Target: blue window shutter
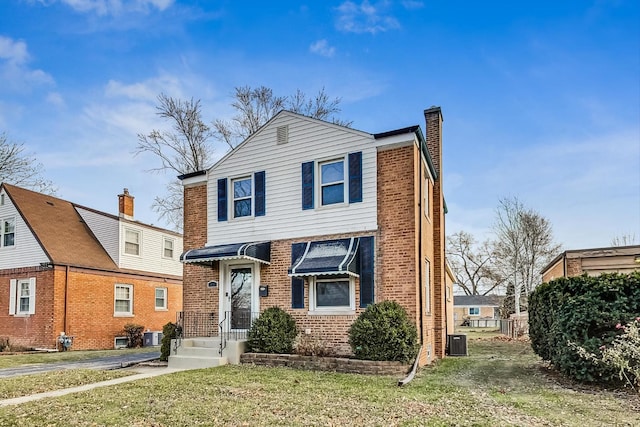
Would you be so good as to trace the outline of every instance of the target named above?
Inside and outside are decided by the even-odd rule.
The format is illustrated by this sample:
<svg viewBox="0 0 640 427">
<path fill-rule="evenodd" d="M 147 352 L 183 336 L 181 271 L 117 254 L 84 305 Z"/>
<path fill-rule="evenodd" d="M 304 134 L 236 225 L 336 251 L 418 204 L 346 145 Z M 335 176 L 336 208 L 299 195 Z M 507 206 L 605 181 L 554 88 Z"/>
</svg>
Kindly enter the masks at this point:
<svg viewBox="0 0 640 427">
<path fill-rule="evenodd" d="M 310 209 L 314 209 L 314 161 L 308 162 L 302 164 L 302 210 Z"/>
<path fill-rule="evenodd" d="M 356 152 L 354 153 L 350 153 L 348 157 L 349 161 L 349 203 L 362 202 L 362 152 Z"/>
<path fill-rule="evenodd" d="M 255 216 L 264 216 L 265 214 L 266 203 L 265 192 L 266 181 L 265 180 L 265 171 L 255 172 L 254 178 L 255 182 L 254 184 L 255 188 Z"/>
<path fill-rule="evenodd" d="M 292 277 L 291 280 L 292 302 L 292 308 L 304 308 L 304 279 L 299 277 Z M 291 257 L 291 261 L 292 267 L 304 253 L 306 243 L 296 243 L 292 245 Z"/>
<path fill-rule="evenodd" d="M 227 214 L 228 210 L 227 205 L 227 178 L 218 179 L 218 188 L 217 186 L 218 194 L 218 221 L 227 221 Z"/>
<path fill-rule="evenodd" d="M 374 297 L 375 284 L 374 281 L 374 258 L 375 256 L 374 237 L 360 237 L 359 248 L 359 258 L 360 270 L 359 274 L 360 278 L 360 307 L 364 308 L 375 302 Z"/>
</svg>

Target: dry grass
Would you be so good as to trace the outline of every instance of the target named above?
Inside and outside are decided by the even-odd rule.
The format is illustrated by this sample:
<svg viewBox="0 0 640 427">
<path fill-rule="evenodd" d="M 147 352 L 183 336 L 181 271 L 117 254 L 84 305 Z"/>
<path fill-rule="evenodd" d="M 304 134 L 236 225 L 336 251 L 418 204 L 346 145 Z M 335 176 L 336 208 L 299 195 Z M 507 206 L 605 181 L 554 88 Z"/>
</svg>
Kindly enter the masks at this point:
<svg viewBox="0 0 640 427">
<path fill-rule="evenodd" d="M 486 338 L 469 341 L 470 357 L 448 358 L 434 366 L 421 370 L 414 382 L 402 388 L 396 386 L 397 378 L 301 371 L 282 368 L 235 366 L 181 372 L 76 394 L 0 409 L 0 425 L 5 426 L 212 426 L 227 425 L 336 426 L 391 425 L 463 426 L 566 426 L 638 425 L 640 417 L 638 396 L 623 392 L 613 392 L 578 386 L 559 381 L 557 376 L 551 374 L 531 351 L 528 343 Z"/>
<path fill-rule="evenodd" d="M 0 369 L 33 364 L 44 364 L 62 362 L 86 360 L 101 357 L 114 356 L 124 354 L 152 352 L 158 352 L 160 347 L 144 347 L 140 348 L 132 349 L 108 350 L 75 351 L 59 352 L 25 353 L 23 354 L 6 354 L 0 353 Z"/>
</svg>

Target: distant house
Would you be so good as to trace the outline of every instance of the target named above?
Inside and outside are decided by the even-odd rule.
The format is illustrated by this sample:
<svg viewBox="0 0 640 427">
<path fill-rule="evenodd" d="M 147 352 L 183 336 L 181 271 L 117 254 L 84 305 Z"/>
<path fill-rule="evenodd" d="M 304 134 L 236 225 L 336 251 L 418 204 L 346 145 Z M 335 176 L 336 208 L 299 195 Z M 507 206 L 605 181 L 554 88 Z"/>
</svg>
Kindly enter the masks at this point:
<svg viewBox="0 0 640 427">
<path fill-rule="evenodd" d="M 551 261 L 542 271 L 542 279 L 544 283 L 560 277 L 568 277 L 579 276 L 586 273 L 590 276 L 596 276 L 603 273 L 630 273 L 636 271 L 640 271 L 640 245 L 626 246 L 588 249 L 572 250 L 564 251 Z"/>
<path fill-rule="evenodd" d="M 73 337 L 72 349 L 113 349 L 115 340 L 127 323 L 139 324 L 152 331 L 160 331 L 167 322 L 174 321 L 182 306 L 182 266 L 178 258 L 182 250 L 182 235 L 133 220 L 134 199 L 126 189 L 119 196 L 119 216 L 112 215 L 54 197 L 4 183 L 0 187 L 0 308 L 0 336 L 16 346 L 52 349 L 59 348 L 60 333 Z"/>
<path fill-rule="evenodd" d="M 456 326 L 460 326 L 467 320 L 495 320 L 499 319 L 499 309 L 504 297 L 495 295 L 456 295 L 454 298 L 454 321 Z M 494 326 L 495 322 L 491 322 L 489 326 Z"/>
<path fill-rule="evenodd" d="M 439 106 L 424 110 L 426 122 L 426 139 L 419 125 L 373 134 L 288 112 L 282 111 L 208 170 L 185 175 L 182 179 L 185 191 L 184 316 L 183 332 L 193 341 L 183 340 L 183 346 L 168 359 L 171 366 L 178 366 L 181 357 L 192 367 L 196 355 L 207 342 L 200 337 L 220 337 L 220 359 L 210 365 L 238 360 L 230 350 L 244 334 L 254 318 L 267 308 L 278 305 L 294 317 L 301 332 L 316 337 L 339 354 L 349 354 L 348 329 L 369 304 L 393 299 L 405 308 L 412 322 L 417 326 L 423 350 L 419 359 L 422 365 L 444 356 L 447 330 L 446 315 L 452 310 L 451 293 L 447 296 L 444 245 L 445 206 L 442 191 L 442 116 Z"/>
</svg>

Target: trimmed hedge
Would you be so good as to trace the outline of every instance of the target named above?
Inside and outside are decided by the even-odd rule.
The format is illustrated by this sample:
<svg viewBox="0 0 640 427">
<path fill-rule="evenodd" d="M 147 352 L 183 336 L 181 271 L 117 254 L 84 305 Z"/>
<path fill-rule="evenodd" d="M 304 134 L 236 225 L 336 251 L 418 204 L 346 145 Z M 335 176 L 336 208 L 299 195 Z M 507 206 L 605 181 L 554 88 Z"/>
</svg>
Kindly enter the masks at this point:
<svg viewBox="0 0 640 427">
<path fill-rule="evenodd" d="M 291 315 L 278 307 L 270 307 L 262 312 L 258 318 L 253 322 L 248 332 L 248 344 L 250 351 L 260 353 L 292 353 L 293 349 L 294 341 L 297 335 L 297 329 L 295 321 Z"/>
<path fill-rule="evenodd" d="M 170 356 L 171 344 L 171 340 L 176 338 L 181 332 L 181 327 L 174 323 L 170 322 L 163 326 L 163 336 L 161 342 L 161 352 L 160 361 L 168 361 L 168 357 Z"/>
<path fill-rule="evenodd" d="M 356 358 L 377 361 L 398 361 L 406 363 L 413 361 L 419 351 L 418 336 L 416 326 L 410 322 L 404 308 L 394 301 L 385 301 L 371 305 L 354 321 L 349 330 L 349 343 Z"/>
<path fill-rule="evenodd" d="M 559 370 L 565 374 L 583 382 L 616 382 L 617 372 L 605 366 L 580 357 L 576 349 L 576 345 L 596 355 L 601 354 L 601 347 L 609 345 L 620 332 L 615 325 L 628 323 L 640 315 L 640 271 L 629 274 L 603 274 L 597 277 L 582 276 L 558 279 L 538 286 L 531 295 L 529 301 L 529 333 L 533 350 L 543 359 L 549 361 Z"/>
</svg>

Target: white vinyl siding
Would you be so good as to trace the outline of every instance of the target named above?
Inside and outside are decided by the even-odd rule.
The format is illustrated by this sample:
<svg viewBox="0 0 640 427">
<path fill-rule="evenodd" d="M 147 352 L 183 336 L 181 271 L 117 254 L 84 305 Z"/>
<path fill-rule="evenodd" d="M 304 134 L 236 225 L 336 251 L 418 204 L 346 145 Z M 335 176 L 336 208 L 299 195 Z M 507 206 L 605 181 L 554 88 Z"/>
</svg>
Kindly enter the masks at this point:
<svg viewBox="0 0 640 427">
<path fill-rule="evenodd" d="M 103 247 L 116 264 L 119 262 L 119 222 L 118 218 L 78 207 L 76 209 L 92 232 Z"/>
<path fill-rule="evenodd" d="M 13 315 L 22 316 L 35 314 L 36 300 L 36 277 L 23 279 L 11 279 L 10 282 L 9 315 Z"/>
<path fill-rule="evenodd" d="M 377 230 L 376 169 L 377 154 L 376 143 L 372 135 L 288 113 L 283 113 L 212 168 L 208 174 L 208 244 L 236 243 L 246 241 L 276 240 L 306 236 Z M 363 201 L 358 203 L 346 203 L 316 209 L 302 210 L 302 188 L 301 165 L 305 162 L 344 158 L 347 154 L 362 151 L 362 165 Z M 253 174 L 265 170 L 266 215 L 249 220 L 218 222 L 217 217 L 217 179 Z M 288 126 L 288 143 L 277 145 L 277 129 L 281 126 Z M 316 207 L 320 206 L 316 196 Z"/>
<path fill-rule="evenodd" d="M 20 268 L 34 266 L 44 263 L 51 262 L 13 204 L 10 198 L 2 191 L 5 196 L 5 204 L 0 206 L 0 219 L 9 218 L 15 218 L 15 233 L 14 235 L 15 245 L 7 247 L 0 247 L 0 270 L 12 268 Z"/>
<path fill-rule="evenodd" d="M 132 229 L 132 222 L 123 219 L 120 223 L 120 234 L 123 246 L 118 265 L 120 268 L 166 274 L 176 276 L 182 276 L 182 265 L 179 260 L 179 256 L 183 250 L 183 241 L 180 235 L 170 235 L 165 231 L 150 227 L 146 227 L 136 224 L 135 229 L 141 231 L 142 240 L 141 255 L 137 256 L 124 254 L 124 243 L 125 229 Z M 173 241 L 173 257 L 171 258 L 164 256 L 168 251 L 167 240 Z"/>
<path fill-rule="evenodd" d="M 133 316 L 133 285 L 128 285 L 116 284 L 114 291 L 114 316 Z"/>
</svg>

